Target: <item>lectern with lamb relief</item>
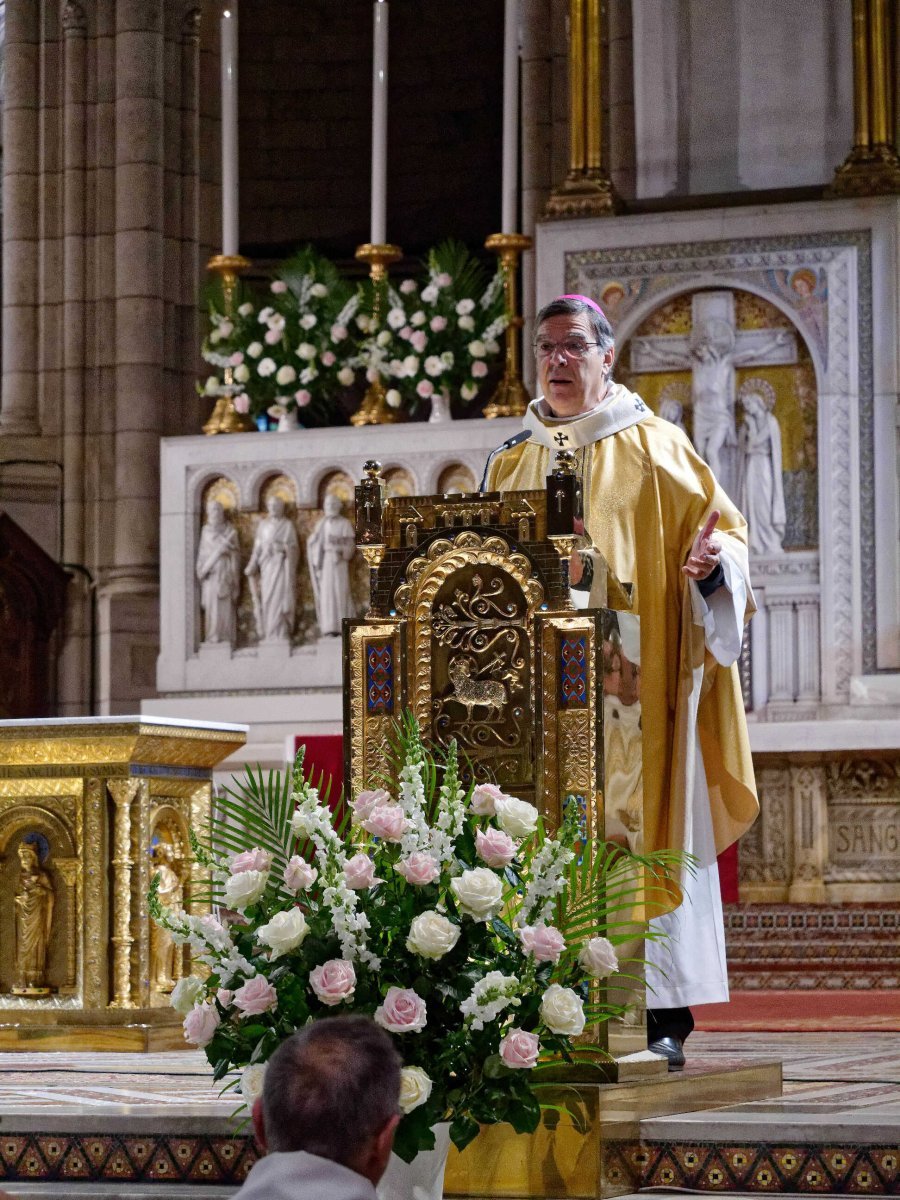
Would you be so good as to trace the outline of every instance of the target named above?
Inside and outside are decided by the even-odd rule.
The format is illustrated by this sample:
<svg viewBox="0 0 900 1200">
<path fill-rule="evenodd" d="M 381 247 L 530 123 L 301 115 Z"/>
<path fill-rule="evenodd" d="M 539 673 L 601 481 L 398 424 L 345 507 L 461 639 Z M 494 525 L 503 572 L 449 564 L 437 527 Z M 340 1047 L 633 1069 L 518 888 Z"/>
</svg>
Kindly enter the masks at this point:
<svg viewBox="0 0 900 1200">
<path fill-rule="evenodd" d="M 642 836 L 642 752 L 640 718 L 639 620 L 631 610 L 628 588 L 608 573 L 605 605 L 597 609 L 576 609 L 568 583 L 568 564 L 575 547 L 573 524 L 580 511 L 580 487 L 568 452 L 560 452 L 546 491 L 401 497 L 384 500 L 377 463 L 371 461 L 356 492 L 356 540 L 371 570 L 370 608 L 365 618 L 345 622 L 345 777 L 352 792 L 373 784 L 384 768 L 391 723 L 408 708 L 433 743 L 447 745 L 454 738 L 476 777 L 537 805 L 555 828 L 568 799 L 578 804 L 586 836 L 616 839 L 640 852 Z M 646 1048 L 641 1017 L 636 1025 L 609 1027 L 610 1049 L 619 1054 Z"/>
</svg>

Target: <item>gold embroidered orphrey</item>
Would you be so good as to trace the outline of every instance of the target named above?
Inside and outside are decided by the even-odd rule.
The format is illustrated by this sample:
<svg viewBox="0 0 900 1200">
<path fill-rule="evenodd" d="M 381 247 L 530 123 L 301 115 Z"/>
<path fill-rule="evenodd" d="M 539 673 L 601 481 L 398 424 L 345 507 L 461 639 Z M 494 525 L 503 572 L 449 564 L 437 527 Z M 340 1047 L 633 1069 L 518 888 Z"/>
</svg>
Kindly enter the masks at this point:
<svg viewBox="0 0 900 1200">
<path fill-rule="evenodd" d="M 0 1050 L 38 1047 L 47 1050 L 151 1050 L 183 1047 L 180 1018 L 169 1005 L 168 992 L 189 968 L 189 949 L 158 938 L 151 928 L 146 899 L 152 877 L 160 870 L 163 901 L 203 912 L 195 897 L 205 882 L 200 871 L 187 865 L 188 827 L 200 827 L 210 820 L 212 768 L 245 743 L 244 727 L 204 728 L 149 719 L 96 718 L 68 721 L 0 722 Z"/>
</svg>

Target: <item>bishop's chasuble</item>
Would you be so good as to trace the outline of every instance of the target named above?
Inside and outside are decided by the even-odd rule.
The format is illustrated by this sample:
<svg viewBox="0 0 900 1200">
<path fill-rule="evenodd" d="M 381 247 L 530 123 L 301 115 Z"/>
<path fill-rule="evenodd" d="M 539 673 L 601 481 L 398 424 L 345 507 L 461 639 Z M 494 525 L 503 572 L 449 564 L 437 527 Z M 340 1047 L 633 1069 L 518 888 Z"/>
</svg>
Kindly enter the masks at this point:
<svg viewBox="0 0 900 1200">
<path fill-rule="evenodd" d="M 740 837 L 756 818 L 758 806 L 737 664 L 744 624 L 755 611 L 747 572 L 746 523 L 679 428 L 653 415 L 637 395 L 615 384 L 608 399 L 592 411 L 574 419 L 554 419 L 543 400 L 532 401 L 523 423 L 531 436 L 492 454 L 484 477 L 487 491 L 544 489 L 558 449 L 573 449 L 583 486 L 585 533 L 619 580 L 634 585 L 634 607 L 640 618 L 641 703 L 643 738 L 644 849 L 686 849 L 715 864 L 715 855 Z M 706 600 L 682 571 L 695 537 L 714 508 L 721 512 L 716 535 L 721 544 L 725 584 Z M 668 989 L 672 1006 L 720 999 L 720 988 L 676 989 Z M 716 874 L 709 903 L 721 911 Z M 672 887 L 672 907 L 682 899 L 678 887 Z"/>
</svg>

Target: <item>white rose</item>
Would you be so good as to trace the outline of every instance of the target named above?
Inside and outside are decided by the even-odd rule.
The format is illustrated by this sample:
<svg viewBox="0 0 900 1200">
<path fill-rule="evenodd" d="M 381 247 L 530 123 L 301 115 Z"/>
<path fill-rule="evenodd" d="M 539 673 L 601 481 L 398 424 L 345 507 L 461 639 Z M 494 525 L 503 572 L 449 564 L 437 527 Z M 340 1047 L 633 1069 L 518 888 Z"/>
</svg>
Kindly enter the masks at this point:
<svg viewBox="0 0 900 1200">
<path fill-rule="evenodd" d="M 419 310 L 412 315 L 410 319 L 410 324 L 415 327 L 423 326 L 426 322 L 426 316 L 423 311 Z"/>
<path fill-rule="evenodd" d="M 275 312 L 275 310 L 270 306 L 266 306 L 259 312 L 258 319 L 261 324 L 268 324 Z"/>
<path fill-rule="evenodd" d="M 496 914 L 502 906 L 502 887 L 500 879 L 492 870 L 485 866 L 464 871 L 461 876 L 451 880 L 451 887 L 463 912 L 477 920 L 486 921 Z"/>
<path fill-rule="evenodd" d="M 433 1087 L 433 1082 L 423 1069 L 415 1066 L 402 1068 L 399 1107 L 403 1113 L 407 1114 L 426 1102 L 429 1098 Z"/>
<path fill-rule="evenodd" d="M 414 355 L 407 355 L 403 361 L 403 367 L 408 376 L 413 376 L 418 372 L 420 360 Z"/>
<path fill-rule="evenodd" d="M 410 952 L 429 959 L 439 959 L 454 948 L 462 932 L 459 927 L 442 915 L 434 911 L 427 911 L 415 917 L 411 924 L 406 946 Z"/>
<path fill-rule="evenodd" d="M 204 390 L 207 395 L 214 395 L 218 391 L 219 383 L 218 377 L 214 375 L 210 375 L 206 380 L 204 386 Z"/>
<path fill-rule="evenodd" d="M 495 801 L 495 815 L 501 829 L 512 837 L 523 838 L 532 834 L 536 829 L 539 813 L 536 807 L 524 801 L 508 796 L 504 796 Z"/>
<path fill-rule="evenodd" d="M 240 316 L 247 316 L 253 313 L 253 305 L 249 302 L 245 302 L 240 305 L 237 311 Z"/>
<path fill-rule="evenodd" d="M 389 345 L 392 340 L 392 333 L 388 330 L 381 330 L 376 337 L 376 344 L 380 347 L 385 347 Z"/>
<path fill-rule="evenodd" d="M 448 350 L 442 353 L 440 357 L 443 364 L 447 367 L 453 366 L 455 359 L 453 352 Z"/>
<path fill-rule="evenodd" d="M 486 354 L 486 348 L 483 342 L 479 340 L 475 340 L 469 343 L 468 349 L 470 354 L 473 358 L 483 358 Z"/>
<path fill-rule="evenodd" d="M 241 872 L 231 876 L 226 882 L 224 890 L 224 897 L 227 907 L 240 911 L 257 902 L 265 891 L 269 877 L 269 873 L 255 870 Z"/>
<path fill-rule="evenodd" d="M 594 937 L 582 947 L 578 957 L 579 964 L 586 973 L 595 978 L 602 979 L 618 971 L 619 965 L 616 951 L 608 939 L 601 937 Z"/>
<path fill-rule="evenodd" d="M 406 321 L 405 311 L 401 308 L 392 308 L 387 315 L 387 322 L 391 329 L 397 330 L 405 325 Z"/>
<path fill-rule="evenodd" d="M 250 377 L 250 371 L 246 364 L 243 363 L 234 368 L 234 378 L 237 383 L 245 383 L 249 381 Z"/>
<path fill-rule="evenodd" d="M 352 368 L 345 366 L 337 373 L 337 377 L 342 386 L 347 387 L 351 386 L 354 382 L 355 374 Z"/>
<path fill-rule="evenodd" d="M 573 1037 L 582 1034 L 585 1024 L 585 1017 L 582 1000 L 572 989 L 563 987 L 558 984 L 551 984 L 544 993 L 540 1008 L 540 1017 L 544 1024 L 553 1032 L 561 1035 Z"/>
<path fill-rule="evenodd" d="M 309 330 L 315 327 L 317 323 L 317 317 L 311 313 L 306 313 L 300 320 L 299 325 L 305 330 Z"/>
<path fill-rule="evenodd" d="M 179 980 L 172 991 L 170 997 L 170 1005 L 175 1011 L 184 1016 L 199 1003 L 206 990 L 203 981 L 194 976 L 187 976 Z"/>
<path fill-rule="evenodd" d="M 465 331 L 472 331 L 475 327 L 475 322 L 473 317 L 465 315 L 458 318 L 458 327 Z"/>
<path fill-rule="evenodd" d="M 424 365 L 426 373 L 433 377 L 439 376 L 443 371 L 444 365 L 440 357 L 432 355 L 426 358 Z"/>
<path fill-rule="evenodd" d="M 246 353 L 249 357 L 256 358 L 262 353 L 263 348 L 262 343 L 255 341 L 248 345 Z"/>
<path fill-rule="evenodd" d="M 266 1065 L 257 1063 L 246 1066 L 242 1074 L 239 1089 L 242 1095 L 250 1106 L 262 1095 Z"/>
<path fill-rule="evenodd" d="M 421 295 L 422 300 L 427 303 L 432 304 L 438 299 L 438 289 L 432 283 L 423 289 Z"/>
<path fill-rule="evenodd" d="M 314 283 L 310 289 L 310 294 L 317 298 L 323 298 L 328 295 L 328 287 L 321 283 Z"/>
<path fill-rule="evenodd" d="M 478 393 L 478 389 L 476 385 L 468 383 L 464 383 L 460 390 L 462 398 L 467 401 L 474 399 Z"/>
<path fill-rule="evenodd" d="M 292 909 L 275 914 L 268 923 L 257 930 L 257 938 L 272 949 L 271 959 L 273 960 L 301 945 L 310 930 L 303 914 L 298 907 Z"/>
<path fill-rule="evenodd" d="M 386 393 L 385 399 L 388 406 L 395 409 L 399 409 L 402 404 L 402 397 L 400 392 L 395 389 L 389 389 Z"/>
<path fill-rule="evenodd" d="M 296 353 L 298 357 L 307 361 L 310 361 L 316 357 L 316 350 L 315 346 L 309 343 L 303 342 L 297 348 Z"/>
<path fill-rule="evenodd" d="M 288 385 L 294 382 L 297 376 L 294 368 L 291 365 L 287 364 L 278 369 L 276 376 L 276 383 L 282 386 Z"/>
<path fill-rule="evenodd" d="M 475 307 L 474 301 L 470 298 L 466 298 L 459 301 L 456 306 L 456 313 L 461 316 L 465 316 L 473 312 Z"/>
<path fill-rule="evenodd" d="M 267 357 L 262 359 L 258 365 L 258 372 L 261 377 L 268 377 L 275 373 L 276 369 L 276 363 L 270 358 Z"/>
<path fill-rule="evenodd" d="M 270 317 L 268 323 L 269 329 L 280 333 L 283 331 L 286 323 L 284 316 L 278 313 L 276 313 Z"/>
</svg>

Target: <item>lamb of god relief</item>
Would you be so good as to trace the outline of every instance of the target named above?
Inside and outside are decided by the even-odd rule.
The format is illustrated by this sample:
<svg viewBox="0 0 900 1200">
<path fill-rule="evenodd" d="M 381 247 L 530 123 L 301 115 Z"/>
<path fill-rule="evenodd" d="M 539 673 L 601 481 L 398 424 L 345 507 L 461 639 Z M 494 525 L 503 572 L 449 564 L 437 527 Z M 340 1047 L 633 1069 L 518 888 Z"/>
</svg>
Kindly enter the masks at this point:
<svg viewBox="0 0 900 1200">
<path fill-rule="evenodd" d="M 617 376 L 641 395 L 658 415 L 680 426 L 749 519 L 751 554 L 770 556 L 790 550 L 811 549 L 818 545 L 816 452 L 817 398 L 814 368 L 806 343 L 786 315 L 771 302 L 749 291 L 715 289 L 682 294 L 662 304 L 646 318 L 621 349 L 617 362 Z"/>
</svg>

